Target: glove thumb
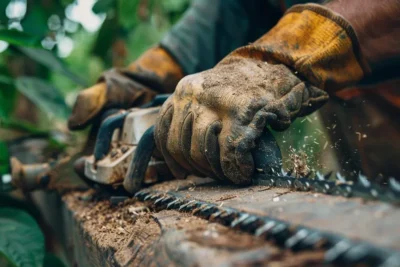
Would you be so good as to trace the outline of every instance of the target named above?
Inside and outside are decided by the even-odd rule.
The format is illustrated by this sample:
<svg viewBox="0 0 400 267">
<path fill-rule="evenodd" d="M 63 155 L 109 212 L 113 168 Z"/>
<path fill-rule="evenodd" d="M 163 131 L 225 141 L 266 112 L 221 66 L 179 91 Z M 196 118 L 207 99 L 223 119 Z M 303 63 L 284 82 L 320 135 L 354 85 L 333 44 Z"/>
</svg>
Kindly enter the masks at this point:
<svg viewBox="0 0 400 267">
<path fill-rule="evenodd" d="M 73 108 L 72 113 L 68 120 L 68 126 L 70 130 L 79 130 L 84 128 L 90 123 L 93 118 L 95 118 L 104 107 L 106 103 L 107 92 L 107 88 L 106 83 L 102 82 L 80 92 L 75 103 Z"/>
</svg>

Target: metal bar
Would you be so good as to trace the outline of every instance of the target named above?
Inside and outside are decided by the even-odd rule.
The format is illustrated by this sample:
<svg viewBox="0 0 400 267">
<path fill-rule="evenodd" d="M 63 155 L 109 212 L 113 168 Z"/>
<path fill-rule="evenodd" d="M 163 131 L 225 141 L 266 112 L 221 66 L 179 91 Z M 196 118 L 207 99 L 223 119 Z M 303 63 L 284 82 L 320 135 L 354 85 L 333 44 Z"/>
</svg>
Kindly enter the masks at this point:
<svg viewBox="0 0 400 267">
<path fill-rule="evenodd" d="M 280 247 L 284 249 L 289 249 L 295 252 L 308 250 L 321 249 L 325 251 L 324 263 L 339 266 L 347 265 L 377 266 L 400 266 L 400 252 L 374 246 L 366 242 L 360 241 L 354 241 L 342 236 L 299 225 L 293 225 L 289 222 L 277 219 L 267 216 L 261 216 L 240 211 L 236 209 L 227 207 L 223 207 L 210 203 L 186 198 L 175 193 L 166 192 L 161 192 L 149 189 L 145 189 L 138 192 L 135 196 L 142 201 L 149 201 L 154 205 L 156 209 L 173 209 L 182 212 L 187 212 L 207 220 L 211 221 L 261 237 L 274 242 Z"/>
<path fill-rule="evenodd" d="M 313 178 L 297 178 L 289 175 L 282 171 L 282 175 L 269 175 L 258 173 L 253 180 L 253 185 L 260 185 L 271 186 L 281 188 L 289 188 L 298 191 L 309 191 L 331 195 L 337 195 L 345 197 L 359 197 L 368 200 L 377 200 L 386 202 L 397 205 L 400 204 L 400 183 L 393 178 L 389 178 L 389 184 L 386 186 L 382 186 L 374 183 L 369 180 L 363 175 L 359 173 L 357 182 L 347 181 L 340 173 L 336 173 L 335 180 L 329 180 L 330 174 L 326 175 L 323 175 L 319 173 Z"/>
</svg>

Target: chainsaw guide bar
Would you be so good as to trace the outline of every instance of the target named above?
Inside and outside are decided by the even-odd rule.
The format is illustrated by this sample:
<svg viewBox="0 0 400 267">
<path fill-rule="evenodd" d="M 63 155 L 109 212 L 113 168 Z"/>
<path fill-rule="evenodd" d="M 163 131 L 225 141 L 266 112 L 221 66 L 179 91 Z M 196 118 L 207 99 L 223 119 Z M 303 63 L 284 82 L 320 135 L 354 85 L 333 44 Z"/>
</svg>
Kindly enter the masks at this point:
<svg viewBox="0 0 400 267">
<path fill-rule="evenodd" d="M 335 173 L 336 180 L 330 180 L 331 173 L 324 175 L 317 172 L 316 177 L 312 178 L 307 177 L 303 178 L 298 178 L 291 176 L 282 170 L 280 175 L 274 174 L 276 175 L 257 174 L 253 180 L 253 185 L 261 185 L 282 188 L 289 188 L 298 191 L 309 191 L 313 192 L 346 197 L 357 197 L 366 200 L 377 200 L 397 205 L 400 204 L 400 183 L 393 178 L 389 178 L 389 183 L 385 187 L 370 181 L 366 176 L 359 174 L 357 182 L 349 181 L 339 173 Z"/>
<path fill-rule="evenodd" d="M 190 213 L 195 216 L 205 219 L 211 222 L 215 222 L 231 228 L 246 232 L 260 238 L 272 241 L 281 248 L 290 250 L 294 252 L 318 250 L 317 249 L 325 251 L 324 264 L 339 266 L 351 266 L 355 265 L 370 266 L 399 266 L 400 262 L 400 252 L 391 249 L 379 247 L 363 241 L 357 240 L 353 240 L 342 235 L 305 226 L 269 216 L 265 216 L 254 213 L 240 211 L 239 209 L 215 204 L 205 201 L 197 200 L 183 195 L 179 192 L 164 192 L 152 189 L 144 189 L 134 195 L 138 200 L 150 203 L 156 210 L 169 209 Z"/>
</svg>

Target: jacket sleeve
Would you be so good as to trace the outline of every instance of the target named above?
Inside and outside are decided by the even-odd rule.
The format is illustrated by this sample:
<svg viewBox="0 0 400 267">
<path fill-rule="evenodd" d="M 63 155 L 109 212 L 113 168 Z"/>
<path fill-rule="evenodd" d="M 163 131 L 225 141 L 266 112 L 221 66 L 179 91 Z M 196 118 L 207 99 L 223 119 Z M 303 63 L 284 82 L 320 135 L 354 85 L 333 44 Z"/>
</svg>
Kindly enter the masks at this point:
<svg viewBox="0 0 400 267">
<path fill-rule="evenodd" d="M 255 40 L 273 26 L 281 15 L 280 9 L 268 4 L 268 1 L 264 0 L 242 1 L 244 0 L 194 0 L 191 5 L 182 18 L 163 38 L 160 45 L 172 55 L 182 68 L 185 74 L 190 74 L 202 71 L 211 68 L 230 52 L 237 48 Z"/>
</svg>

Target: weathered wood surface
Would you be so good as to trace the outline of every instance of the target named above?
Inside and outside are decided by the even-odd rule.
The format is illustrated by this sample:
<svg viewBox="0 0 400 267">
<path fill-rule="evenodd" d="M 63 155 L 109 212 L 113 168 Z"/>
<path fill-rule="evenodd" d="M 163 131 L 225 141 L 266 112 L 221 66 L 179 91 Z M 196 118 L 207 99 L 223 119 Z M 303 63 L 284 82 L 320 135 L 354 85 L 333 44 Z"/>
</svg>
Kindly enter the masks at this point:
<svg viewBox="0 0 400 267">
<path fill-rule="evenodd" d="M 280 264 L 277 266 L 290 266 L 315 265 L 322 262 L 324 256 L 321 251 L 293 254 L 287 251 L 282 251 L 273 244 L 257 238 L 193 216 L 189 214 L 171 210 L 154 211 L 135 214 L 135 210 L 139 209 L 144 203 L 133 201 L 114 207 L 106 200 L 92 198 L 86 193 L 69 193 L 63 197 L 63 207 L 65 227 L 64 231 L 69 250 L 69 257 L 72 263 L 78 266 L 234 266 L 248 264 Z M 268 188 L 260 186 L 246 187 L 242 188 L 218 185 L 208 180 L 193 179 L 182 181 L 174 181 L 154 186 L 154 189 L 167 192 L 172 191 L 185 197 L 197 199 L 262 215 L 267 215 L 294 223 L 328 231 L 369 242 L 375 245 L 400 250 L 400 232 L 399 228 L 400 210 L 392 205 L 378 202 L 364 202 L 359 199 L 350 199 L 311 193 L 293 192 L 284 189 Z"/>
<path fill-rule="evenodd" d="M 323 251 L 306 252 L 295 254 L 288 251 L 283 251 L 272 244 L 244 233 L 238 232 L 221 225 L 214 223 L 186 214 L 171 210 L 147 213 L 132 221 L 126 218 L 125 211 L 143 204 L 138 202 L 117 207 L 111 207 L 103 201 L 99 204 L 91 200 L 80 200 L 81 193 L 74 193 L 65 195 L 64 217 L 66 238 L 65 242 L 68 246 L 71 265 L 78 266 L 205 266 L 228 266 L 277 264 L 279 266 L 304 266 L 315 265 L 323 260 Z M 103 223 L 103 217 L 109 215 L 121 218 L 112 222 Z M 102 212 L 96 213 L 92 210 L 102 210 Z M 116 226 L 115 222 L 123 226 Z M 98 217 L 92 217 L 95 213 Z"/>
</svg>

